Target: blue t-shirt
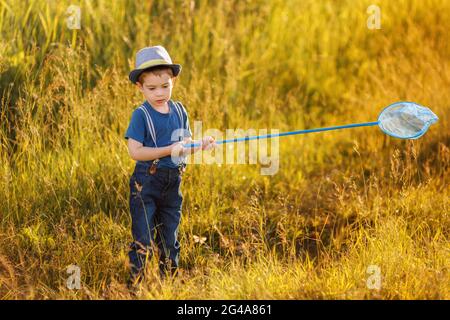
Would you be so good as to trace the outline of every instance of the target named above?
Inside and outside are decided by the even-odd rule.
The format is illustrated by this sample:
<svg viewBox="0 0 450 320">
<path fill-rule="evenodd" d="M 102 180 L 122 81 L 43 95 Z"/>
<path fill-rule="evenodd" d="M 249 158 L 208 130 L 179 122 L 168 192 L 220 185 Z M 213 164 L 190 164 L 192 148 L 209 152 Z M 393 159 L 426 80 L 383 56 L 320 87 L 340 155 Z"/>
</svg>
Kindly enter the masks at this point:
<svg viewBox="0 0 450 320">
<path fill-rule="evenodd" d="M 152 107 L 148 101 L 145 101 L 142 105 L 147 111 L 153 123 L 155 131 L 157 147 L 164 147 L 172 144 L 177 141 L 181 141 L 185 137 L 192 137 L 192 133 L 190 129 L 188 115 L 184 107 L 179 103 L 183 119 L 180 119 L 179 113 L 177 112 L 175 104 L 171 99 L 168 101 L 169 113 L 166 114 L 159 112 Z M 125 135 L 126 139 L 131 138 L 143 144 L 143 146 L 150 147 L 156 147 L 149 130 L 145 112 L 138 107 L 133 111 L 129 125 Z M 172 161 L 171 156 L 170 155 L 159 159 L 158 167 L 162 167 L 177 168 L 178 164 Z M 185 129 L 182 131 L 177 129 Z"/>
</svg>

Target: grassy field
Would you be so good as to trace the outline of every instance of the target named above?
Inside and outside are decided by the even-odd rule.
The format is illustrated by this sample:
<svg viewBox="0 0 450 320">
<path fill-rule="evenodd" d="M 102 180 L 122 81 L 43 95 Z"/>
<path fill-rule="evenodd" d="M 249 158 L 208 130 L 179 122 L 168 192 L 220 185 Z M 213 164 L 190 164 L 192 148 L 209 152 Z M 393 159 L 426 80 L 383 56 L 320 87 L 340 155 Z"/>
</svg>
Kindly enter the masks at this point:
<svg viewBox="0 0 450 320">
<path fill-rule="evenodd" d="M 376 120 L 383 107 L 398 100 L 414 101 L 430 107 L 441 119 L 419 140 L 400 140 L 388 137 L 375 127 L 280 138 L 280 170 L 273 176 L 260 175 L 261 165 L 190 165 L 183 179 L 184 208 L 180 233 L 182 269 L 179 278 L 161 283 L 156 273 L 156 261 L 151 266 L 140 299 L 450 299 L 450 46 L 447 35 L 450 28 L 450 1 L 442 0 L 372 0 L 174 1 L 28 1 L 0 0 L 0 297 L 6 299 L 127 299 L 128 245 L 132 241 L 128 205 L 128 183 L 134 164 L 128 154 L 124 137 L 132 111 L 143 99 L 127 77 L 134 64 L 134 52 L 144 46 L 162 44 L 170 51 L 173 60 L 184 65 L 172 98 L 183 101 L 192 120 L 203 121 L 203 128 L 278 129 L 282 131 Z M 81 30 L 69 29 L 66 23 L 66 9 L 73 3 L 81 8 Z M 367 29 L 368 7 L 374 3 L 381 8 L 381 29 Z M 69 289 L 66 284 L 70 264 L 81 269 L 81 289 Z M 371 265 L 380 269 L 381 289 L 370 289 Z"/>
</svg>

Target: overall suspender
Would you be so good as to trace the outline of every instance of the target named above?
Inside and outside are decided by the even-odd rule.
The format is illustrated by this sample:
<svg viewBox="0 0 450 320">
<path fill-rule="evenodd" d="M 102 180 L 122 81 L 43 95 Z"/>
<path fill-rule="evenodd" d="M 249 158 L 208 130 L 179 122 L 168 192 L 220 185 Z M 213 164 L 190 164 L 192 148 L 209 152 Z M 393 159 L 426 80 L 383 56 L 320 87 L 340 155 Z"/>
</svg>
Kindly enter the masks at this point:
<svg viewBox="0 0 450 320">
<path fill-rule="evenodd" d="M 155 147 L 159 147 L 157 145 L 156 136 L 156 132 L 155 127 L 149 112 L 148 111 L 143 104 L 137 109 L 140 109 L 144 114 L 146 121 L 148 130 L 150 134 L 151 138 L 154 143 Z M 181 125 L 180 127 L 185 130 L 184 126 L 183 115 L 182 109 L 183 107 L 180 102 L 174 102 L 175 109 L 178 115 L 179 120 Z M 156 171 L 157 165 L 160 160 L 161 159 L 154 159 L 149 170 L 150 174 L 154 174 Z M 183 162 L 181 162 L 178 167 L 179 167 L 180 173 L 184 172 L 186 164 Z M 170 105 L 169 107 L 169 113 L 170 111 Z"/>
</svg>

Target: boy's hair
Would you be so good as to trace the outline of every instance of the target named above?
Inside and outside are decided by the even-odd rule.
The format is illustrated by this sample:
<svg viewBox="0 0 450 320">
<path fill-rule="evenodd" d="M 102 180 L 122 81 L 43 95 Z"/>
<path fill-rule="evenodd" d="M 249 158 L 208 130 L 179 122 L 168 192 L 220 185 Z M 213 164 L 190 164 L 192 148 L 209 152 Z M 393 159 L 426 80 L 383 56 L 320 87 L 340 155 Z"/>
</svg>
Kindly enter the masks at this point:
<svg viewBox="0 0 450 320">
<path fill-rule="evenodd" d="M 142 72 L 139 76 L 137 82 L 140 82 L 138 83 L 143 84 L 144 77 L 148 74 L 152 73 L 153 74 L 160 76 L 165 73 L 169 74 L 170 77 L 174 78 L 172 68 L 163 65 L 159 65 L 157 66 L 151 67 Z"/>
</svg>

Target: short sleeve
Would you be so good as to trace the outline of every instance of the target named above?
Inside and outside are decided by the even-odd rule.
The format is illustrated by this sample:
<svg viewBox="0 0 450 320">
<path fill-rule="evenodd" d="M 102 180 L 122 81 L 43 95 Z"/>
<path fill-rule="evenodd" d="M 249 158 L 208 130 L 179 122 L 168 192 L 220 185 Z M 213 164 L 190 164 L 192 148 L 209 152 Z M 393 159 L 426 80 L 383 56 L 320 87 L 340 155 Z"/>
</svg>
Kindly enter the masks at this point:
<svg viewBox="0 0 450 320">
<path fill-rule="evenodd" d="M 125 134 L 125 139 L 131 138 L 137 141 L 142 143 L 144 142 L 145 134 L 145 125 L 143 113 L 138 109 L 137 109 L 133 111 L 129 125 L 127 130 Z"/>
<path fill-rule="evenodd" d="M 180 103 L 181 107 L 182 105 L 183 118 L 185 119 L 184 128 L 186 128 L 186 130 L 184 130 L 184 137 L 192 137 L 192 132 L 190 128 L 189 117 L 187 112 L 184 106 Z"/>
</svg>

